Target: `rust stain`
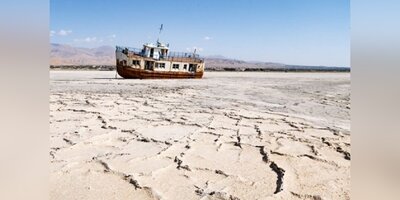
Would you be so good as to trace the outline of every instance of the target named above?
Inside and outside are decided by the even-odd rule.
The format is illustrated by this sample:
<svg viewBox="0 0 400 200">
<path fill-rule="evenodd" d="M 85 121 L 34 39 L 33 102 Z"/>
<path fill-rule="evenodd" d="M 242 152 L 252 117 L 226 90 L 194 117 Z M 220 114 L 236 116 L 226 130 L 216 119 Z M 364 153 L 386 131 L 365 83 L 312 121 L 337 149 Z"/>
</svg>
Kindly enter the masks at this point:
<svg viewBox="0 0 400 200">
<path fill-rule="evenodd" d="M 136 79 L 184 79 L 193 78 L 198 79 L 202 78 L 203 74 L 203 71 L 195 72 L 184 72 L 164 71 L 154 71 L 139 69 L 132 68 L 127 66 L 119 65 L 117 65 L 117 71 L 120 76 L 127 79 L 131 78 Z"/>
</svg>

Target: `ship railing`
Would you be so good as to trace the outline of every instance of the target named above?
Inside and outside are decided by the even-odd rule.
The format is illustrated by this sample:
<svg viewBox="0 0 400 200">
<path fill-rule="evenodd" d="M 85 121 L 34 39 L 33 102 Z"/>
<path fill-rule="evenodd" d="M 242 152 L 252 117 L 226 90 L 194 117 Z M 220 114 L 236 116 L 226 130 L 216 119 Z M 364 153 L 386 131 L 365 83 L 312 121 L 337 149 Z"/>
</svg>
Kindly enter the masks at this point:
<svg viewBox="0 0 400 200">
<path fill-rule="evenodd" d="M 160 54 L 159 59 L 163 60 L 182 61 L 187 61 L 189 60 L 197 62 L 203 62 L 205 58 L 201 58 L 199 55 L 199 54 L 183 52 L 168 52 L 168 54 L 166 55 L 161 55 Z M 116 51 L 121 52 L 127 54 L 132 54 L 141 56 L 145 56 L 145 51 L 144 53 L 143 49 L 128 47 L 120 46 L 116 46 Z"/>
<path fill-rule="evenodd" d="M 129 53 L 142 56 L 144 55 L 144 53 L 142 49 L 129 47 L 117 46 L 116 47 L 116 51 L 121 52 L 127 54 Z"/>
<path fill-rule="evenodd" d="M 199 54 L 190 53 L 184 52 L 169 52 L 167 56 L 160 56 L 161 59 L 169 59 L 175 61 L 183 61 L 192 60 L 200 62 L 203 61 L 203 58 L 200 57 Z"/>
</svg>

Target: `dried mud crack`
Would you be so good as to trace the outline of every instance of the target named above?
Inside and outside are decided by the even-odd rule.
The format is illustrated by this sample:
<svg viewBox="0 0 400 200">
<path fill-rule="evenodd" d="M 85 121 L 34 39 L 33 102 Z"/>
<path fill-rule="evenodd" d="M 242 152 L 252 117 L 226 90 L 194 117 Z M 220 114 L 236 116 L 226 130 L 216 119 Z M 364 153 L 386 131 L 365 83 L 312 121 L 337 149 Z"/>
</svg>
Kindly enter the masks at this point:
<svg viewBox="0 0 400 200">
<path fill-rule="evenodd" d="M 282 191 L 283 189 L 283 183 L 285 171 L 283 168 L 278 167 L 278 165 L 274 162 L 269 160 L 269 158 L 268 154 L 265 150 L 265 147 L 263 146 L 257 146 L 257 148 L 259 148 L 260 153 L 262 156 L 262 158 L 263 162 L 267 163 L 271 169 L 273 171 L 277 174 L 276 187 L 274 194 L 276 194 Z"/>
<path fill-rule="evenodd" d="M 277 166 L 277 164 L 273 162 L 271 162 L 270 167 L 277 175 L 276 188 L 275 192 L 273 193 L 276 194 L 282 191 L 283 189 L 283 177 L 284 179 L 285 170 Z"/>
</svg>

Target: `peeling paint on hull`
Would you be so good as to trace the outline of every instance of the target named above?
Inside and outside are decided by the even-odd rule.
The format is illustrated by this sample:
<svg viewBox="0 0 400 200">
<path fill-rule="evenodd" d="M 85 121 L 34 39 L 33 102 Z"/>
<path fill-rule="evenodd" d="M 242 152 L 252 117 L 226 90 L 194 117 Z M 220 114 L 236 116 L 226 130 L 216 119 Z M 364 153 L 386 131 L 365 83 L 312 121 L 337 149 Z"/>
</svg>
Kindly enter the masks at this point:
<svg viewBox="0 0 400 200">
<path fill-rule="evenodd" d="M 128 79 L 187 79 L 194 78 L 198 79 L 202 78 L 203 74 L 203 71 L 197 72 L 182 72 L 162 71 L 155 71 L 139 69 L 132 68 L 127 66 L 123 66 L 117 65 L 117 73 L 122 77 Z"/>
</svg>

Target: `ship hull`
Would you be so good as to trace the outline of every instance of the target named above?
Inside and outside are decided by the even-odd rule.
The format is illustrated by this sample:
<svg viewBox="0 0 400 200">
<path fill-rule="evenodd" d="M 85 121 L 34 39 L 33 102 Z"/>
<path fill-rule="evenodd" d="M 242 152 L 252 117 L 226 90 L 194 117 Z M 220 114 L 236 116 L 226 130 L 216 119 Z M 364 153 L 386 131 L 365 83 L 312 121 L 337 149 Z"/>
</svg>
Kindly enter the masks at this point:
<svg viewBox="0 0 400 200">
<path fill-rule="evenodd" d="M 203 71 L 197 72 L 184 72 L 162 71 L 156 71 L 148 70 L 133 68 L 126 66 L 117 65 L 117 73 L 122 77 L 128 79 L 198 79 L 202 78 L 203 74 Z"/>
</svg>

